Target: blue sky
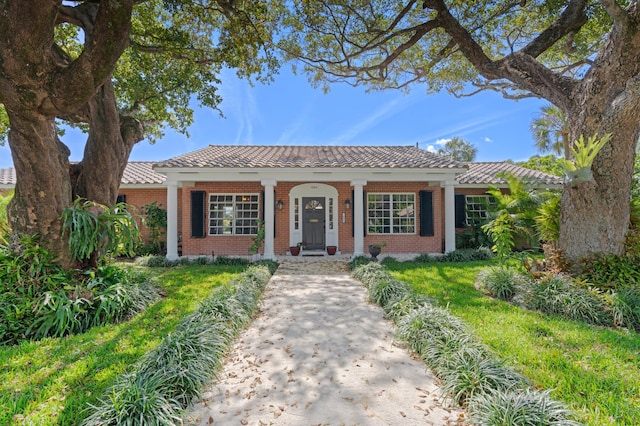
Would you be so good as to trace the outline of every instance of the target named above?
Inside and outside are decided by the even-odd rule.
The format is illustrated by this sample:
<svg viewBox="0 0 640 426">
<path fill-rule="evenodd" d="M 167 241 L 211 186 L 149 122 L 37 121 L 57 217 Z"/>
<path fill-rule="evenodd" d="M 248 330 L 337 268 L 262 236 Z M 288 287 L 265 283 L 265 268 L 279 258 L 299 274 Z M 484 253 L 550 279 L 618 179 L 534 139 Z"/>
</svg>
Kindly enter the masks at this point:
<svg viewBox="0 0 640 426">
<path fill-rule="evenodd" d="M 524 160 L 537 153 L 528 126 L 545 102 L 539 99 L 505 100 L 498 93 L 488 92 L 464 98 L 457 98 L 445 93 L 427 96 L 425 87 L 414 86 L 408 94 L 394 90 L 367 93 L 365 89 L 341 84 L 333 85 L 327 94 L 311 86 L 304 75 L 294 76 L 289 70 L 283 70 L 270 85 L 251 85 L 236 78 L 233 72 L 225 72 L 220 93 L 223 99 L 221 107 L 225 117 L 220 117 L 218 112 L 208 109 L 197 109 L 193 125 L 189 129 L 190 137 L 168 130 L 163 138 L 154 145 L 144 141 L 137 144 L 132 153 L 130 160 L 162 160 L 213 144 L 306 145 L 416 145 L 424 149 L 437 148 L 439 143 L 453 137 L 463 138 L 478 148 L 477 161 Z M 71 148 L 71 160 L 81 160 L 84 136 L 71 130 L 62 140 Z M 0 168 L 13 165 L 7 145 L 0 147 Z"/>
</svg>

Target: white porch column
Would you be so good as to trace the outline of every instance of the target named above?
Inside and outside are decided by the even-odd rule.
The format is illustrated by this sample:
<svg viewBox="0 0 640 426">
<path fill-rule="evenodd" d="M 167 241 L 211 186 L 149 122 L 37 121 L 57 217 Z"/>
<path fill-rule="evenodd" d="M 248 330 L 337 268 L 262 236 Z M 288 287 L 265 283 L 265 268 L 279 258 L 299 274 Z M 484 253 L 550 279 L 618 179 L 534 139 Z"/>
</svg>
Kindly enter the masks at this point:
<svg viewBox="0 0 640 426">
<path fill-rule="evenodd" d="M 350 183 L 354 188 L 354 198 L 353 202 L 354 214 L 354 256 L 360 255 L 364 255 L 364 212 L 363 191 L 363 187 L 367 184 L 367 180 L 355 180 Z"/>
<path fill-rule="evenodd" d="M 178 253 L 178 182 L 175 180 L 168 180 L 164 183 L 167 185 L 167 253 L 166 258 L 170 260 L 174 260 L 179 258 Z"/>
<path fill-rule="evenodd" d="M 456 236 L 455 231 L 455 198 L 454 189 L 455 181 L 451 180 L 443 181 L 444 191 L 444 198 L 445 210 L 444 214 L 445 230 L 445 253 L 446 253 L 456 250 L 455 243 Z"/>
<path fill-rule="evenodd" d="M 276 180 L 264 180 L 260 183 L 265 187 L 265 200 L 264 224 L 265 233 L 264 244 L 264 258 L 269 259 L 275 259 L 274 246 L 275 213 L 275 203 L 274 188 L 276 185 Z"/>
</svg>

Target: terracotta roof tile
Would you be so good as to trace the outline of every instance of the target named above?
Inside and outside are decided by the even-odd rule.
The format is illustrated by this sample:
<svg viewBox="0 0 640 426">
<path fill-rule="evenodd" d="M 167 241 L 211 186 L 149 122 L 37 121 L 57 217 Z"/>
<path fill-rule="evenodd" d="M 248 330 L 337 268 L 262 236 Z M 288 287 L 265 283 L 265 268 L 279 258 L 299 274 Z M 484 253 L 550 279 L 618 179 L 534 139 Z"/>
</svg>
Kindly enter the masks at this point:
<svg viewBox="0 0 640 426">
<path fill-rule="evenodd" d="M 456 179 L 459 184 L 492 184 L 497 185 L 506 183 L 505 179 L 496 175 L 505 172 L 511 173 L 522 179 L 526 179 L 546 185 L 561 185 L 564 178 L 556 176 L 518 166 L 513 164 L 502 162 L 474 162 L 472 163 L 466 163 L 468 167 L 468 171 L 458 176 Z"/>
<path fill-rule="evenodd" d="M 202 149 L 173 158 L 157 165 L 161 167 L 200 168 L 360 168 L 463 168 L 464 164 L 453 161 L 446 158 L 412 146 L 301 146 L 211 145 Z"/>
<path fill-rule="evenodd" d="M 134 161 L 127 164 L 122 177 L 121 184 L 161 184 L 166 180 L 166 176 L 155 172 L 152 167 L 156 162 L 138 162 Z"/>
<path fill-rule="evenodd" d="M 166 176 L 157 173 L 151 168 L 156 162 L 138 162 L 132 161 L 127 164 L 122 177 L 121 184 L 161 184 L 166 180 Z M 0 185 L 15 185 L 16 181 L 16 177 L 14 168 L 6 168 L 4 169 L 0 169 Z"/>
</svg>

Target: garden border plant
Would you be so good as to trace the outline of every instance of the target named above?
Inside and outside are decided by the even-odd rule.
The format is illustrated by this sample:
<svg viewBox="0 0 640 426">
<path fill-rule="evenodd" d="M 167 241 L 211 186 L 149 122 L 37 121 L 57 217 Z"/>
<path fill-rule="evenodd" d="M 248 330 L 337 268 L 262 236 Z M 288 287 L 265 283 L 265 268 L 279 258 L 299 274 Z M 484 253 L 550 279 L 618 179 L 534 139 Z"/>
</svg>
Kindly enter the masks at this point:
<svg viewBox="0 0 640 426">
<path fill-rule="evenodd" d="M 271 276 L 268 265 L 250 267 L 227 286 L 219 289 L 203 302 L 195 312 L 184 318 L 173 333 L 166 337 L 158 347 L 145 355 L 132 371 L 122 376 L 113 387 L 105 392 L 97 405 L 90 407 L 90 414 L 82 424 L 87 425 L 170 424 L 180 422 L 180 415 L 193 399 L 199 397 L 205 385 L 215 378 L 225 356 L 238 332 L 248 324 L 257 313 L 259 300 Z"/>
<path fill-rule="evenodd" d="M 413 294 L 406 283 L 393 279 L 384 267 L 376 263 L 369 263 L 355 267 L 351 274 L 369 290 L 370 299 L 379 302 L 387 317 L 392 319 L 397 325 L 397 337 L 404 341 L 410 349 L 418 355 L 442 381 L 442 396 L 452 402 L 467 407 L 472 423 L 492 425 L 519 424 L 517 418 L 535 421 L 527 424 L 566 425 L 579 425 L 571 419 L 572 413 L 560 403 L 551 399 L 547 392 L 534 389 L 527 379 L 504 365 L 488 348 L 477 341 L 463 322 L 444 309 L 435 306 L 425 298 Z M 512 422 L 505 423 L 511 416 Z"/>
</svg>

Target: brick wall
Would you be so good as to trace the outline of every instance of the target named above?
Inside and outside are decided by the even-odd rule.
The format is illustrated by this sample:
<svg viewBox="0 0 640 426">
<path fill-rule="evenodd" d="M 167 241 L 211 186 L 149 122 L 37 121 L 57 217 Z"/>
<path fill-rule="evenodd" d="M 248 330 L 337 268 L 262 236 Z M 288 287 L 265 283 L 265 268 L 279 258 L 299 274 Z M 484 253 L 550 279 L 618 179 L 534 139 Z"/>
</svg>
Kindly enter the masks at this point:
<svg viewBox="0 0 640 426">
<path fill-rule="evenodd" d="M 165 188 L 120 188 L 118 194 L 126 196 L 126 203 L 135 207 L 134 212 L 133 212 L 142 235 L 143 241 L 148 242 L 149 240 L 149 229 L 142 224 L 141 211 L 141 207 L 155 201 L 160 204 L 162 208 L 167 209 L 167 192 Z M 166 242 L 166 236 L 162 236 L 161 240 Z"/>
<path fill-rule="evenodd" d="M 209 255 L 213 252 L 217 255 L 247 255 L 249 246 L 253 243 L 253 236 L 207 236 L 203 238 L 192 238 L 190 227 L 191 207 L 190 193 L 195 190 L 209 193 L 233 193 L 262 194 L 264 189 L 259 182 L 200 182 L 190 187 L 183 187 L 179 199 L 183 209 L 180 215 L 182 219 L 179 229 L 182 234 L 182 249 L 184 255 Z M 440 188 L 428 187 L 425 183 L 412 182 L 408 183 L 371 183 L 364 188 L 368 192 L 407 192 L 416 194 L 416 204 L 419 204 L 418 190 L 434 190 L 434 224 L 435 236 L 422 238 L 416 228 L 416 234 L 404 235 L 365 235 L 365 250 L 367 245 L 384 241 L 388 244 L 384 250 L 389 253 L 408 253 L 441 252 L 443 235 L 442 212 L 438 207 L 442 202 L 442 194 Z M 275 232 L 274 251 L 276 255 L 285 255 L 289 248 L 289 229 L 290 217 L 289 194 L 294 187 L 307 182 L 279 182 L 275 188 L 274 200 L 282 200 L 285 205 L 284 210 L 275 210 Z M 336 212 L 336 218 L 338 229 L 338 248 L 343 253 L 352 253 L 354 248 L 352 232 L 352 207 L 348 212 L 344 206 L 344 201 L 351 198 L 352 188 L 348 182 L 325 183 L 336 188 L 339 195 Z M 418 205 L 416 211 L 416 224 L 420 222 Z M 342 222 L 342 212 L 345 212 L 345 223 Z"/>
</svg>

